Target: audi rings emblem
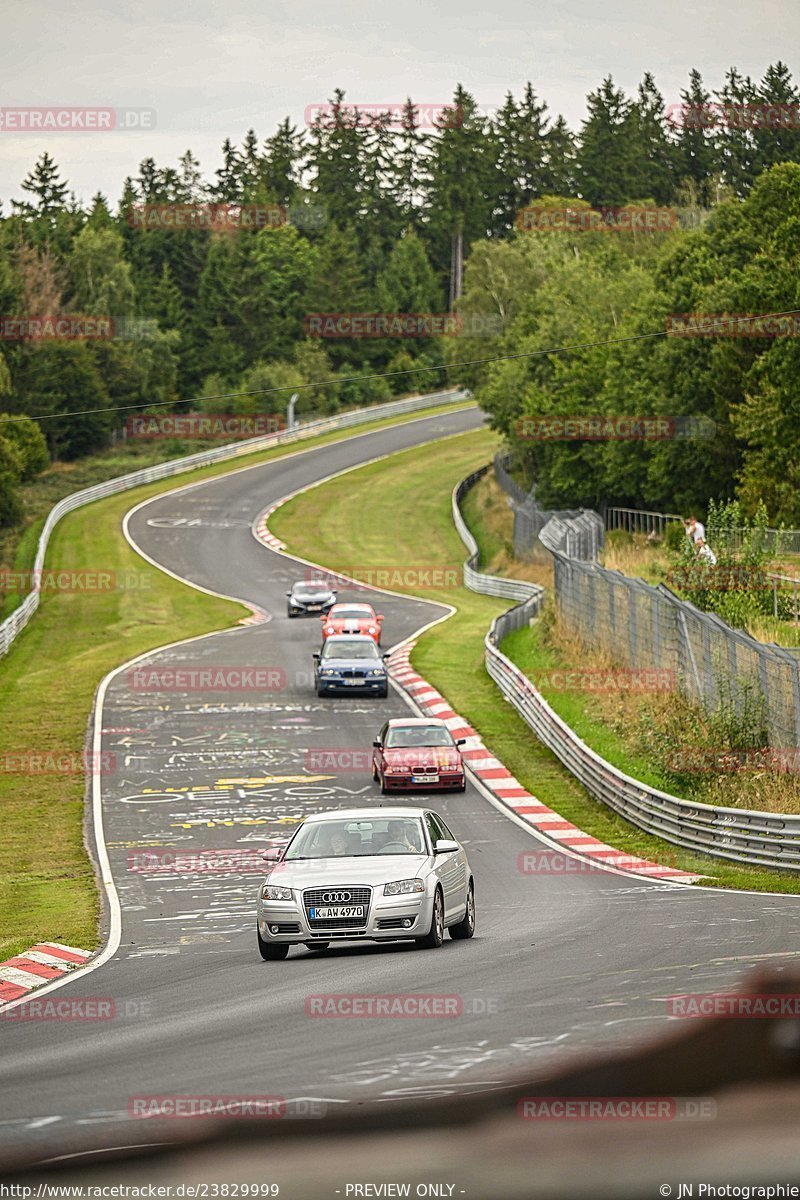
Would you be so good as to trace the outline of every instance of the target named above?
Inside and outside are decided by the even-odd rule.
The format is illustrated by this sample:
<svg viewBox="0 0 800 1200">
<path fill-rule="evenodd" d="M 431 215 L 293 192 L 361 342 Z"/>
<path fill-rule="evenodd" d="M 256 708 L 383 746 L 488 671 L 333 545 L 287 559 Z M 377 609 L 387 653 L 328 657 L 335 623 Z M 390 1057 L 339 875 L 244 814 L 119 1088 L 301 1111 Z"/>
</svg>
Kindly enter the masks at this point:
<svg viewBox="0 0 800 1200">
<path fill-rule="evenodd" d="M 322 894 L 322 902 L 327 904 L 346 903 L 351 900 L 351 893 L 344 891 L 329 891 Z"/>
</svg>

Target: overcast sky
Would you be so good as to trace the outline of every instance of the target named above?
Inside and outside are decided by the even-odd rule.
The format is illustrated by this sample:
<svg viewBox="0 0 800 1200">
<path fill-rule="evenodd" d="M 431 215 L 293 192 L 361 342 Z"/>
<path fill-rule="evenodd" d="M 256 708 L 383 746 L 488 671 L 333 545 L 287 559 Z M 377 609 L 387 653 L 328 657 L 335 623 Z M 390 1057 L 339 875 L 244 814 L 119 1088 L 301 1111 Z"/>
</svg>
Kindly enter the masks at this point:
<svg viewBox="0 0 800 1200">
<path fill-rule="evenodd" d="M 485 106 L 497 105 L 509 88 L 518 96 L 526 81 L 576 129 L 584 116 L 586 95 L 608 72 L 631 95 L 645 70 L 652 71 L 668 105 L 677 102 L 691 67 L 698 67 L 710 89 L 720 84 L 730 64 L 759 79 L 769 63 L 782 59 L 800 76 L 800 4 L 795 0 L 701 0 L 684 6 L 638 0 L 504 0 L 408 0 L 383 4 L 372 0 L 185 0 L 177 3 L 86 1 L 70 6 L 50 0 L 29 4 L 0 0 L 4 70 L 0 107 L 89 106 L 155 110 L 156 129 L 149 132 L 22 133 L 0 128 L 0 198 L 7 213 L 9 197 L 20 197 L 19 184 L 41 152 L 47 148 L 78 196 L 85 200 L 101 189 L 115 205 L 124 179 L 149 154 L 162 166 L 172 164 L 190 146 L 209 177 L 220 163 L 220 146 L 226 135 L 239 142 L 250 127 L 263 140 L 286 115 L 301 126 L 307 106 L 326 100 L 338 85 L 352 102 L 396 104 L 409 95 L 418 103 L 447 103 L 459 81 Z"/>
</svg>

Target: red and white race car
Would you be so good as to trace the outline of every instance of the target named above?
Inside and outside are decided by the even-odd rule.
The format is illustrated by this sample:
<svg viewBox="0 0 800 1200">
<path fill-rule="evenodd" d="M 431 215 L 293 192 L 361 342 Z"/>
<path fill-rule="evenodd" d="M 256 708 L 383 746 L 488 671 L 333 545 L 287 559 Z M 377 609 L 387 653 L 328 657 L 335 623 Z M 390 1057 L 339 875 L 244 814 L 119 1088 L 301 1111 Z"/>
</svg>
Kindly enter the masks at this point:
<svg viewBox="0 0 800 1200">
<path fill-rule="evenodd" d="M 363 634 L 373 637 L 378 645 L 381 640 L 381 627 L 383 615 L 377 614 L 369 604 L 341 602 L 332 606 L 328 613 L 321 616 L 323 637 L 323 643 L 330 635 L 347 634 Z"/>
<path fill-rule="evenodd" d="M 381 784 L 382 793 L 401 790 L 447 790 L 464 791 L 466 786 L 465 768 L 459 747 L 464 744 L 465 739 L 454 739 L 443 720 L 430 718 L 392 718 L 385 723 L 373 743 L 372 778 Z"/>
</svg>

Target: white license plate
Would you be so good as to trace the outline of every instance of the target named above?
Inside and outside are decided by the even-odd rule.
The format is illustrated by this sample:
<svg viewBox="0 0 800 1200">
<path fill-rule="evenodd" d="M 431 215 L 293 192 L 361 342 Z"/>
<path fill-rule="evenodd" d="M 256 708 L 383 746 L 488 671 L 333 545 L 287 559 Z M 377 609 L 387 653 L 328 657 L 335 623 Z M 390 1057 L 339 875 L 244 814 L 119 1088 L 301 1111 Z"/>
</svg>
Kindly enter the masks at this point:
<svg viewBox="0 0 800 1200">
<path fill-rule="evenodd" d="M 343 680 L 345 686 L 363 686 L 364 680 L 355 678 L 347 678 Z"/>
<path fill-rule="evenodd" d="M 420 775 L 412 775 L 412 783 L 439 783 L 439 774 L 422 774 Z"/>
<path fill-rule="evenodd" d="M 323 608 L 321 604 L 309 604 L 306 606 L 308 611 L 319 611 Z"/>
<path fill-rule="evenodd" d="M 327 906 L 325 907 L 313 907 L 309 909 L 309 919 L 356 918 L 364 916 L 364 910 L 363 906 Z"/>
</svg>

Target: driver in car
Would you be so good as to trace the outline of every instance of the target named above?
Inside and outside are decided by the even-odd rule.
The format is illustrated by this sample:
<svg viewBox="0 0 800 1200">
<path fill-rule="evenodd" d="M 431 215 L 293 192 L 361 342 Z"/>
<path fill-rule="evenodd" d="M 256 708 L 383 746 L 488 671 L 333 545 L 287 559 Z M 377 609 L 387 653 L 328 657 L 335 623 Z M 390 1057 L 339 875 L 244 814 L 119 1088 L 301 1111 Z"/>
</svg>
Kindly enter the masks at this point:
<svg viewBox="0 0 800 1200">
<path fill-rule="evenodd" d="M 399 820 L 389 822 L 387 831 L 388 836 L 386 844 L 393 842 L 401 844 L 411 851 L 417 853 L 421 852 L 421 848 L 418 830 L 414 826 L 410 826 Z"/>
</svg>

